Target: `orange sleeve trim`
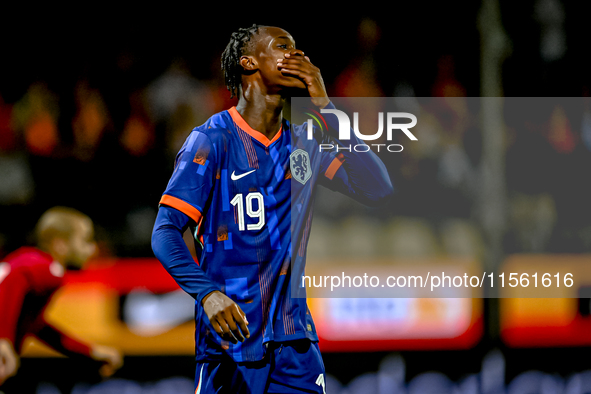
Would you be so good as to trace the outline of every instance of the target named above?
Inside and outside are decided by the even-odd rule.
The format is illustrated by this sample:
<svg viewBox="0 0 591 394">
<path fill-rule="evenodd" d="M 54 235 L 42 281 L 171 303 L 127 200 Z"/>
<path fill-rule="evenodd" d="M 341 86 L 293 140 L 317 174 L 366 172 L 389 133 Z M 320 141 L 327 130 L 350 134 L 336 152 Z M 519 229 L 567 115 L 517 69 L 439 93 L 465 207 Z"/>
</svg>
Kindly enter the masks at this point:
<svg viewBox="0 0 591 394">
<path fill-rule="evenodd" d="M 265 135 L 258 131 L 253 129 L 244 119 L 237 110 L 235 106 L 232 106 L 228 111 L 236 125 L 245 132 L 268 148 L 273 142 L 279 139 L 282 133 L 282 125 L 279 130 L 275 135 L 271 141 Z"/>
<path fill-rule="evenodd" d="M 160 201 L 160 203 L 171 207 L 176 209 L 185 214 L 195 221 L 195 223 L 199 224 L 202 216 L 201 212 L 197 209 L 188 203 L 182 200 L 172 196 L 168 195 L 163 195 Z"/>
<path fill-rule="evenodd" d="M 325 175 L 329 180 L 333 179 L 336 173 L 341 166 L 342 165 L 342 161 L 337 157 L 335 157 L 329 166 L 325 173 Z"/>
</svg>

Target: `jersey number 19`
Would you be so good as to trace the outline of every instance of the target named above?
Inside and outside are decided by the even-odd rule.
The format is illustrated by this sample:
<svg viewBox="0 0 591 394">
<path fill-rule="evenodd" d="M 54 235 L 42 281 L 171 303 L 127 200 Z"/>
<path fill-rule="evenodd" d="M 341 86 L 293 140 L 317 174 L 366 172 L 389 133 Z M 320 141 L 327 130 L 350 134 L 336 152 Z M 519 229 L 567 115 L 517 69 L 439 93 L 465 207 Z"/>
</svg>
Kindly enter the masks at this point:
<svg viewBox="0 0 591 394">
<path fill-rule="evenodd" d="M 238 223 L 239 229 L 240 231 L 249 230 L 259 230 L 265 225 L 265 216 L 263 195 L 259 192 L 251 192 L 244 198 L 242 193 L 237 194 L 230 202 L 232 205 L 237 207 Z M 245 201 L 247 215 L 252 218 L 258 218 L 258 223 L 254 224 L 247 224 L 245 227 L 244 206 L 244 199 Z M 253 200 L 257 200 L 257 209 L 254 209 L 253 205 Z"/>
</svg>

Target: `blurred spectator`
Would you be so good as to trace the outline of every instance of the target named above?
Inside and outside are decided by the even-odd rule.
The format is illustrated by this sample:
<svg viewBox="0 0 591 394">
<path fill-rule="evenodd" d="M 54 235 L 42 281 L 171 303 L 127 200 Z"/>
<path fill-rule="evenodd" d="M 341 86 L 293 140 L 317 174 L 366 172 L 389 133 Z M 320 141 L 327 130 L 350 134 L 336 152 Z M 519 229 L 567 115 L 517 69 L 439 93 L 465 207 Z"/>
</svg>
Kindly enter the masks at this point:
<svg viewBox="0 0 591 394">
<path fill-rule="evenodd" d="M 543 60 L 549 62 L 560 59 L 566 54 L 566 35 L 564 27 L 565 16 L 564 9 L 561 1 L 557 0 L 537 0 L 534 6 L 534 15 L 536 20 L 540 26 L 540 53 Z"/>
<path fill-rule="evenodd" d="M 545 251 L 556 223 L 556 209 L 554 199 L 547 193 L 536 195 L 519 194 L 514 195 L 511 199 L 510 204 L 510 210 L 511 230 L 518 244 L 518 250 L 527 253 L 541 253 Z"/>
<path fill-rule="evenodd" d="M 18 133 L 23 133 L 27 149 L 30 153 L 40 156 L 51 156 L 58 147 L 60 143 L 60 136 L 58 128 L 58 120 L 60 113 L 57 95 L 49 90 L 48 86 L 43 82 L 36 82 L 31 85 L 24 96 L 14 105 L 13 112 L 14 127 Z"/>
<path fill-rule="evenodd" d="M 466 97 L 466 90 L 462 84 L 457 79 L 455 71 L 455 62 L 453 56 L 449 55 L 444 55 L 439 57 L 437 64 L 437 74 L 432 89 L 432 97 Z"/>
<path fill-rule="evenodd" d="M 591 152 L 591 98 L 587 97 L 583 97 L 583 106 L 584 106 L 581 124 L 581 128 L 580 133 L 582 142 L 587 150 Z"/>
<path fill-rule="evenodd" d="M 129 99 L 131 111 L 129 116 L 124 126 L 120 141 L 125 150 L 132 156 L 143 156 L 147 154 L 150 149 L 152 149 L 155 142 L 155 130 L 143 101 L 144 99 L 142 91 L 132 92 Z"/>
<path fill-rule="evenodd" d="M 207 81 L 209 88 L 211 101 L 213 104 L 212 112 L 216 113 L 228 109 L 237 104 L 237 97 L 230 98 L 230 93 L 225 83 L 224 76 L 221 67 L 221 54 L 211 62 L 210 72 L 211 76 Z"/>
<path fill-rule="evenodd" d="M 582 394 L 591 392 L 591 371 L 585 371 L 579 374 L 575 374 L 568 379 L 565 390 L 565 394 Z"/>
<path fill-rule="evenodd" d="M 547 137 L 551 145 L 557 152 L 565 154 L 572 153 L 575 148 L 577 142 L 575 138 L 576 138 L 571 128 L 570 122 L 564 110 L 561 105 L 557 105 L 553 110 L 551 114 L 548 126 L 548 135 Z"/>
<path fill-rule="evenodd" d="M 564 387 L 563 379 L 559 377 L 546 374 L 540 371 L 528 371 L 519 375 L 511 381 L 507 388 L 507 394 L 513 394 L 544 393 L 542 394 L 551 393 L 563 393 Z"/>
<path fill-rule="evenodd" d="M 24 155 L 17 153 L 9 155 L 5 155 L 0 152 L 0 205 L 10 206 L 13 205 L 24 205 L 28 204 L 32 201 L 34 194 L 34 184 L 28 161 Z"/>
<path fill-rule="evenodd" d="M 408 387 L 408 394 L 453 394 L 454 390 L 454 384 L 447 376 L 439 372 L 425 372 L 418 375 L 409 382 Z"/>
<path fill-rule="evenodd" d="M 418 217 L 398 217 L 389 221 L 384 228 L 384 246 L 388 251 L 387 255 L 402 258 L 427 258 L 440 255 L 441 250 L 439 241 L 429 220 Z"/>
<path fill-rule="evenodd" d="M 170 157 L 174 157 L 193 128 L 204 122 L 213 111 L 214 102 L 211 98 L 211 92 L 207 84 L 194 77 L 190 72 L 184 59 L 176 57 L 165 72 L 153 81 L 147 88 L 148 107 L 153 120 L 157 127 L 163 126 L 166 138 L 166 151 Z"/>
<path fill-rule="evenodd" d="M 4 205 L 6 206 L 18 204 L 22 205 L 30 203 L 34 194 L 34 185 L 28 162 L 22 151 L 17 149 L 18 147 L 17 134 L 12 122 L 12 106 L 4 103 L 1 95 L 0 98 L 0 180 L 0 206 Z"/>
<path fill-rule="evenodd" d="M 3 102 L 2 96 L 0 96 L 0 219 L 0 258 L 4 256 L 12 246 L 12 241 L 19 245 L 23 239 L 23 234 L 18 232 L 27 227 L 21 227 L 13 222 L 33 202 L 35 195 L 35 185 L 30 165 L 19 133 L 17 133 L 16 122 L 13 118 L 13 110 L 14 106 Z"/>
<path fill-rule="evenodd" d="M 84 80 L 79 80 L 76 86 L 74 95 L 77 109 L 76 114 L 72 121 L 72 128 L 74 143 L 73 155 L 79 160 L 87 162 L 93 158 L 107 129 L 112 129 L 111 120 L 101 93 L 98 89 L 90 87 L 88 81 Z"/>
<path fill-rule="evenodd" d="M 485 250 L 484 241 L 476 223 L 470 220 L 452 218 L 442 222 L 439 232 L 443 250 L 447 256 L 456 256 L 471 257 L 481 262 L 485 254 Z"/>
<path fill-rule="evenodd" d="M 504 394 L 505 390 L 505 373 L 506 367 L 505 358 L 502 352 L 497 349 L 493 349 L 486 354 L 482 362 L 480 377 L 481 386 L 480 387 L 480 392 L 484 394 Z"/>
<path fill-rule="evenodd" d="M 356 45 L 351 52 L 354 54 L 347 57 L 352 61 L 335 80 L 333 89 L 335 97 L 383 97 L 384 95 L 382 87 L 377 77 L 377 70 L 374 55 L 376 48 L 380 38 L 380 28 L 376 22 L 369 18 L 363 18 L 358 25 L 357 38 Z"/>
<path fill-rule="evenodd" d="M 4 102 L 2 95 L 0 95 L 0 154 L 4 152 L 9 152 L 15 150 L 18 146 L 16 131 L 13 124 L 12 116 L 13 106 Z"/>
</svg>

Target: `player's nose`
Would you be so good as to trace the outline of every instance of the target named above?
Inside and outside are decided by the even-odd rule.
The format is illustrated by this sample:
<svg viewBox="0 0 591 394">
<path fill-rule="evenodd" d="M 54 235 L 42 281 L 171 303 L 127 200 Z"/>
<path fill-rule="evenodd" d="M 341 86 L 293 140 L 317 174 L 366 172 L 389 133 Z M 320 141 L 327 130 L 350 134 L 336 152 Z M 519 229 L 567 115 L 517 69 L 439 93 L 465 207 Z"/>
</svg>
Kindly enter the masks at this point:
<svg viewBox="0 0 591 394">
<path fill-rule="evenodd" d="M 291 51 L 290 55 L 295 56 L 304 56 L 304 52 L 302 50 L 298 49 L 295 49 Z"/>
</svg>

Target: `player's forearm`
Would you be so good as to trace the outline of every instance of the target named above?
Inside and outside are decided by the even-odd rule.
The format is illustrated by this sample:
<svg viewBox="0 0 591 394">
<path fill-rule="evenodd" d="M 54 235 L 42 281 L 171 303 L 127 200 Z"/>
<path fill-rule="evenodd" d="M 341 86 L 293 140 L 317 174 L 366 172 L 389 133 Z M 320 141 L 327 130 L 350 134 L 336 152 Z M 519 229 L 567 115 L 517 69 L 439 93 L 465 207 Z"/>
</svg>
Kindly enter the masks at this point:
<svg viewBox="0 0 591 394">
<path fill-rule="evenodd" d="M 341 181 L 340 191 L 349 195 L 356 200 L 364 204 L 371 206 L 377 206 L 385 204 L 391 197 L 394 191 L 388 172 L 384 164 L 378 156 L 372 150 L 357 152 L 350 147 L 365 143 L 357 137 L 355 133 L 351 130 L 350 137 L 346 144 L 338 139 L 339 124 L 336 115 L 328 113 L 324 116 L 329 126 L 329 132 L 332 138 L 332 142 L 338 146 L 338 154 L 336 160 L 342 161 L 341 168 L 334 174 Z M 336 109 L 331 101 L 326 107 L 326 109 Z"/>
<path fill-rule="evenodd" d="M 156 256 L 170 275 L 174 278 L 181 288 L 201 303 L 202 298 L 211 292 L 219 289 L 205 274 L 194 260 L 182 237 L 183 232 L 187 225 L 189 219 L 185 215 L 173 208 L 165 206 L 161 206 L 158 213 L 152 236 L 152 248 Z"/>
<path fill-rule="evenodd" d="M 35 333 L 37 337 L 53 349 L 64 355 L 69 357 L 78 356 L 90 357 L 91 350 L 91 346 L 66 334 L 42 319 L 39 330 Z"/>
<path fill-rule="evenodd" d="M 0 328 L 0 338 L 4 338 L 8 340 L 16 346 L 19 346 L 14 343 L 16 338 L 16 329 L 22 306 L 25 296 L 30 289 L 30 284 L 25 275 L 17 269 L 8 275 L 0 284 L 0 317 L 1 321 Z"/>
<path fill-rule="evenodd" d="M 386 168 L 382 162 L 375 153 L 369 151 L 359 153 L 345 154 L 342 167 L 346 175 L 349 195 L 359 202 L 369 206 L 381 206 L 387 203 L 390 199 L 394 192 L 393 187 Z"/>
</svg>

